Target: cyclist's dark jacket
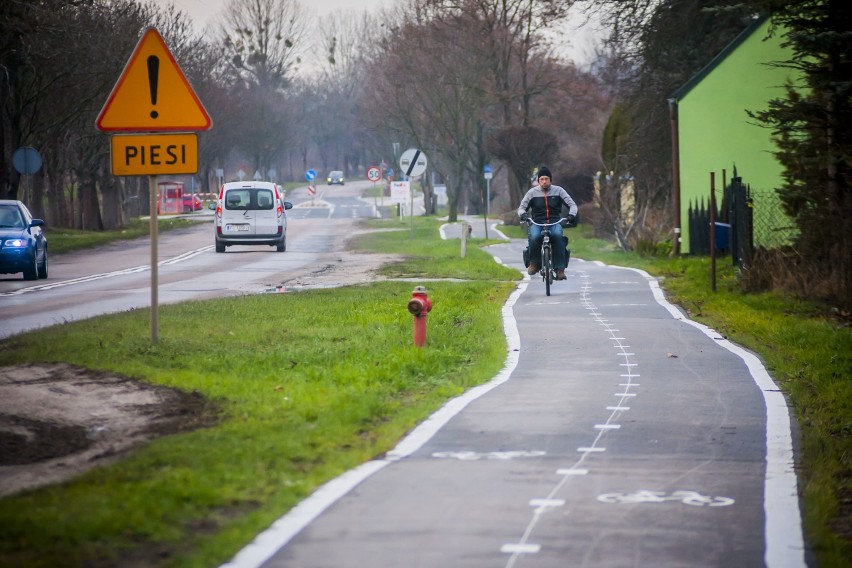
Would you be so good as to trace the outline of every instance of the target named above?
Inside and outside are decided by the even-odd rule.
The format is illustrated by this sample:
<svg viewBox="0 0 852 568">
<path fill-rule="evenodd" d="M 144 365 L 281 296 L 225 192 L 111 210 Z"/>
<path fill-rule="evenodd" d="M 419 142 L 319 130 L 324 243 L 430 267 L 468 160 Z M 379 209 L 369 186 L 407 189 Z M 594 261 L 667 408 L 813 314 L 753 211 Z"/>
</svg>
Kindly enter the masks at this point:
<svg viewBox="0 0 852 568">
<path fill-rule="evenodd" d="M 536 185 L 528 191 L 522 200 L 517 211 L 519 217 L 529 209 L 530 216 L 536 223 L 555 223 L 562 217 L 561 212 L 563 205 L 569 209 L 569 214 L 576 216 L 578 211 L 576 204 L 564 188 L 552 184 L 548 191 L 544 192 L 540 186 Z"/>
</svg>

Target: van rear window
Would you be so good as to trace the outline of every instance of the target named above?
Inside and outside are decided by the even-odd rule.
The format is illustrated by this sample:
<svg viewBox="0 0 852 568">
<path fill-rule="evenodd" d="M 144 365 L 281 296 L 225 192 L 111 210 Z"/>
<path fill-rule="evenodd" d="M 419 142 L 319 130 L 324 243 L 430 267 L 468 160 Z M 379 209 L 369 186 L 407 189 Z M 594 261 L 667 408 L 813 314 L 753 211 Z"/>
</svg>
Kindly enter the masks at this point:
<svg viewBox="0 0 852 568">
<path fill-rule="evenodd" d="M 274 196 L 272 191 L 267 189 L 257 189 L 256 192 L 256 208 L 262 210 L 268 210 L 273 209 L 274 203 Z"/>
<path fill-rule="evenodd" d="M 273 209 L 275 204 L 274 195 L 271 190 L 263 188 L 243 188 L 241 189 L 231 189 L 225 193 L 224 205 L 227 210 L 268 210 Z"/>
</svg>

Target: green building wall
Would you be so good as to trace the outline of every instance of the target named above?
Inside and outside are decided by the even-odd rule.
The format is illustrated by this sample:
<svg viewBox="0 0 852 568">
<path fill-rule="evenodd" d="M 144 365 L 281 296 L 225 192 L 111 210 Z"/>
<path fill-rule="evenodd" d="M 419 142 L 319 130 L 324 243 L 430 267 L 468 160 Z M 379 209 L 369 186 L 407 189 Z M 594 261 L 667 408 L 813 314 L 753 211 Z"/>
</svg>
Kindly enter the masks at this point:
<svg viewBox="0 0 852 568">
<path fill-rule="evenodd" d="M 715 172 L 716 201 L 721 204 L 723 169 L 729 184 L 735 167 L 739 176 L 754 190 L 767 194 L 782 184 L 782 167 L 773 154 L 775 147 L 769 129 L 761 126 L 748 116 L 747 111 L 757 112 L 767 109 L 770 99 L 783 97 L 792 70 L 768 64 L 772 62 L 791 60 L 792 52 L 782 46 L 777 31 L 773 37 L 767 38 L 770 19 L 756 22 L 721 53 L 703 70 L 672 97 L 677 100 L 680 174 L 681 252 L 690 253 L 688 210 L 691 204 L 709 203 L 710 193 L 710 173 Z M 761 215 L 760 209 L 755 209 L 755 215 Z M 779 207 L 776 198 L 773 207 Z"/>
</svg>

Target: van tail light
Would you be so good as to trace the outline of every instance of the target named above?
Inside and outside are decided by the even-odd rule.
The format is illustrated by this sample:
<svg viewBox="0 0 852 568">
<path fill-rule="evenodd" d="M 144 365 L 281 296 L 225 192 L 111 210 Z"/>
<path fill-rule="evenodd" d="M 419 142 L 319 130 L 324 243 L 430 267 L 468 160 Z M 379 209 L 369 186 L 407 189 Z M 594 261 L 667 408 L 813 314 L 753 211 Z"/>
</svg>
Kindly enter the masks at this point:
<svg viewBox="0 0 852 568">
<path fill-rule="evenodd" d="M 277 218 L 280 220 L 284 213 L 283 204 L 282 206 L 282 201 L 277 184 L 274 188 L 274 197 L 277 204 L 276 210 L 277 214 Z"/>
</svg>

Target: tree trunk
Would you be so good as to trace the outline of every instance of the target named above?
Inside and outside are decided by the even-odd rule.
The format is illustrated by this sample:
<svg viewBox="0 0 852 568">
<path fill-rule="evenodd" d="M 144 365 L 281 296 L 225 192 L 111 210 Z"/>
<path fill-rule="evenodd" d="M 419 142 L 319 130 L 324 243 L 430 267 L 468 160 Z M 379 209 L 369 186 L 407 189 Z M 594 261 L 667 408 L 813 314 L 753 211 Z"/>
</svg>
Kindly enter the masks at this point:
<svg viewBox="0 0 852 568">
<path fill-rule="evenodd" d="M 78 189 L 80 212 L 79 228 L 83 230 L 103 230 L 103 226 L 97 194 L 96 183 L 93 175 L 90 174 L 80 178 L 80 185 Z"/>
<path fill-rule="evenodd" d="M 103 228 L 107 230 L 112 230 L 117 229 L 125 225 L 122 207 L 122 203 L 124 199 L 124 194 L 122 184 L 113 176 L 107 175 L 101 177 L 101 191 L 103 203 Z"/>
<path fill-rule="evenodd" d="M 507 178 L 509 189 L 510 202 L 517 208 L 529 188 L 529 184 L 526 175 L 515 174 L 507 176 Z"/>
<path fill-rule="evenodd" d="M 44 187 L 45 182 L 44 169 L 43 167 L 40 171 L 30 177 L 32 185 L 32 189 L 29 203 L 27 204 L 34 217 L 43 219 L 45 218 L 44 195 L 45 194 Z"/>
</svg>

